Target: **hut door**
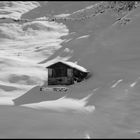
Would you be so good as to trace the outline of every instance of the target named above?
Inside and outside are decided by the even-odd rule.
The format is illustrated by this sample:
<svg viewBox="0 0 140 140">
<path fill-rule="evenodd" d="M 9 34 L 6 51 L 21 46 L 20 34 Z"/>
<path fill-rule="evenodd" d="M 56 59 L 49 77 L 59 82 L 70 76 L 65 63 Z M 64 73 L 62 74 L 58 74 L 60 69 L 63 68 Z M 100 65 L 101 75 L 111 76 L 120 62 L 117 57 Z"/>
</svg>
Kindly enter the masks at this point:
<svg viewBox="0 0 140 140">
<path fill-rule="evenodd" d="M 72 77 L 73 75 L 73 69 L 67 69 L 67 75 L 68 77 Z"/>
<path fill-rule="evenodd" d="M 48 77 L 52 77 L 52 69 L 49 68 L 48 71 Z"/>
</svg>

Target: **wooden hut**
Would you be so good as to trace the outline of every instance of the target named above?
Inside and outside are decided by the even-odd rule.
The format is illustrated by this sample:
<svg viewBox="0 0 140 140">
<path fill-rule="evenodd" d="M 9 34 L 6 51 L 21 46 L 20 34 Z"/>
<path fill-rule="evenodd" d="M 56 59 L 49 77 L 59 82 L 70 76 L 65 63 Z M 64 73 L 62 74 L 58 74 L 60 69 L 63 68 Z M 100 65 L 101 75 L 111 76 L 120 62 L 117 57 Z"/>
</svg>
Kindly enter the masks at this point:
<svg viewBox="0 0 140 140">
<path fill-rule="evenodd" d="M 58 62 L 54 62 L 50 64 L 46 67 L 48 70 L 48 85 L 71 85 L 75 83 L 73 82 L 80 82 L 86 77 L 89 72 L 84 68 L 83 67 L 76 64 L 76 63 L 65 61 L 56 61 Z"/>
</svg>

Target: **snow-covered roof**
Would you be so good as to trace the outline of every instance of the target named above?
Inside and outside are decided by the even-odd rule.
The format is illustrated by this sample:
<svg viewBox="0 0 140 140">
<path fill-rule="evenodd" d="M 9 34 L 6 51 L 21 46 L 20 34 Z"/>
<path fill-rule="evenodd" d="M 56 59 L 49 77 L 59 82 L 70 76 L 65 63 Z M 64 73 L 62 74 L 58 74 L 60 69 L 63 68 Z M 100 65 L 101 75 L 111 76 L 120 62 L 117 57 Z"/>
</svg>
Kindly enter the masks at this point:
<svg viewBox="0 0 140 140">
<path fill-rule="evenodd" d="M 69 66 L 77 69 L 84 72 L 88 72 L 87 69 L 86 69 L 83 67 L 73 62 L 67 61 L 57 60 L 59 61 L 52 61 L 48 62 L 46 67 L 48 67 L 56 63 L 60 62 Z"/>
</svg>

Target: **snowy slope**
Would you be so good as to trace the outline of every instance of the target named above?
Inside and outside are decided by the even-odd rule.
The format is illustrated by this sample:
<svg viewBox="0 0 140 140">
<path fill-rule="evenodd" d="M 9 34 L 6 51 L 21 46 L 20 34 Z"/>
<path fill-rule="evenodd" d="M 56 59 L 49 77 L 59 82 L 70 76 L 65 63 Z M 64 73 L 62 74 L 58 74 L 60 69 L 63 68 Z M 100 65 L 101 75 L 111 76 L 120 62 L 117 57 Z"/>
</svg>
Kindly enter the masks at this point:
<svg viewBox="0 0 140 140">
<path fill-rule="evenodd" d="M 85 20 L 75 20 L 79 11 L 89 10 L 88 15 L 93 14 L 91 9 L 95 3 L 91 2 L 76 3 L 70 2 L 53 2 L 30 2 L 30 7 L 26 7 L 29 3 L 15 2 L 13 7 L 8 3 L 3 4 L 6 8 L 0 10 L 2 17 L 4 12 L 9 10 L 14 18 L 33 19 L 55 15 L 55 16 L 67 14 L 72 15 L 73 20 L 67 20 L 61 19 L 58 21 L 34 21 L 20 24 L 7 19 L 0 22 L 0 51 L 0 73 L 0 110 L 2 117 L 0 120 L 0 137 L 17 138 L 17 137 L 26 138 L 93 138 L 139 138 L 140 119 L 140 106 L 139 102 L 140 76 L 139 38 L 140 34 L 140 9 L 139 7 L 127 13 L 121 20 L 117 21 L 114 13 L 110 10 L 100 13 Z M 48 94 L 39 90 L 40 86 L 47 80 L 47 71 L 44 66 L 52 59 L 57 60 L 68 60 L 74 62 L 84 67 L 92 73 L 90 78 L 78 84 L 69 86 L 69 94 L 56 93 Z M 17 15 L 16 5 L 21 5 L 21 9 Z M 9 13 L 3 16 L 9 17 Z"/>
</svg>

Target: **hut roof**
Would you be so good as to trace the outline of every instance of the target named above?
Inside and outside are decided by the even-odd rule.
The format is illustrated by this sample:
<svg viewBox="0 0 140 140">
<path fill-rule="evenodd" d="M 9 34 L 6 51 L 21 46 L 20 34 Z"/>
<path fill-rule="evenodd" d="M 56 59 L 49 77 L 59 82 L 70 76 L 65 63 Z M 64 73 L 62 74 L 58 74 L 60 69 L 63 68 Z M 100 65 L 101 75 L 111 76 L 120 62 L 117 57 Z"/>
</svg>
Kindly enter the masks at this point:
<svg viewBox="0 0 140 140">
<path fill-rule="evenodd" d="M 73 62 L 67 61 L 58 60 L 56 61 L 52 61 L 48 62 L 46 67 L 48 67 L 52 65 L 60 62 L 64 64 L 79 70 L 83 72 L 88 72 L 87 69 L 86 69 L 83 67 Z"/>
</svg>

